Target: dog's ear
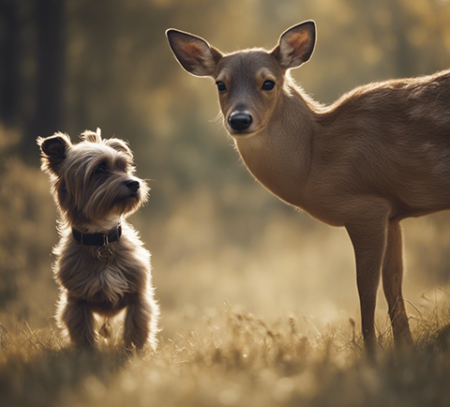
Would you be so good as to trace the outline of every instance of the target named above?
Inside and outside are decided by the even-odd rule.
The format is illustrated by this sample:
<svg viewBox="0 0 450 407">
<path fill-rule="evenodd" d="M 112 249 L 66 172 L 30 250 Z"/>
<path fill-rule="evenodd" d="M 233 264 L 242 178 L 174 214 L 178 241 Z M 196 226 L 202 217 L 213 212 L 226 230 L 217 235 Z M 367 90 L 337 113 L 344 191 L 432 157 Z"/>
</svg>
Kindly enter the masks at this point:
<svg viewBox="0 0 450 407">
<path fill-rule="evenodd" d="M 127 143 L 125 141 L 115 138 L 112 138 L 104 141 L 105 144 L 110 147 L 116 150 L 117 151 L 124 153 L 130 157 L 132 160 L 133 158 L 133 154 Z"/>
<path fill-rule="evenodd" d="M 82 140 L 95 143 L 100 143 L 102 140 L 101 136 L 101 132 L 100 128 L 97 128 L 96 132 L 91 131 L 87 130 L 82 133 L 80 137 L 81 137 Z"/>
<path fill-rule="evenodd" d="M 50 137 L 44 138 L 40 137 L 36 140 L 41 150 L 42 155 L 41 159 L 42 163 L 42 170 L 46 172 L 52 173 L 55 175 L 59 175 L 63 163 L 67 155 L 68 150 L 72 145 L 68 135 L 61 133 L 56 133 Z"/>
</svg>

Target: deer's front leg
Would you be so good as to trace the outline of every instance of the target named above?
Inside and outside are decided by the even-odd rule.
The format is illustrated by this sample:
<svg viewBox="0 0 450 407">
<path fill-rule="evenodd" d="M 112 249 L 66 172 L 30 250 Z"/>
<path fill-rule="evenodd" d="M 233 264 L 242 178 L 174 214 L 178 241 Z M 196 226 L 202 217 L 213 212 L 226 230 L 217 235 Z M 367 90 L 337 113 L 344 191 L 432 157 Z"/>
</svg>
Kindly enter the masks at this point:
<svg viewBox="0 0 450 407">
<path fill-rule="evenodd" d="M 387 233 L 387 210 L 384 214 L 381 207 L 377 213 L 369 214 L 347 225 L 346 226 L 354 248 L 356 262 L 357 280 L 357 284 L 360 302 L 362 331 L 365 345 L 367 350 L 372 353 L 375 349 L 376 343 L 375 326 L 374 322 L 377 291 L 379 284 L 381 271 L 386 247 Z"/>
<path fill-rule="evenodd" d="M 403 261 L 402 254 L 402 240 L 401 227 L 398 221 L 390 220 L 388 228 L 388 232 L 386 252 L 384 257 L 383 272 L 383 287 L 389 308 L 389 314 L 392 325 L 395 343 L 398 348 L 404 345 L 412 345 L 413 342 L 404 303 L 402 292 Z"/>
</svg>

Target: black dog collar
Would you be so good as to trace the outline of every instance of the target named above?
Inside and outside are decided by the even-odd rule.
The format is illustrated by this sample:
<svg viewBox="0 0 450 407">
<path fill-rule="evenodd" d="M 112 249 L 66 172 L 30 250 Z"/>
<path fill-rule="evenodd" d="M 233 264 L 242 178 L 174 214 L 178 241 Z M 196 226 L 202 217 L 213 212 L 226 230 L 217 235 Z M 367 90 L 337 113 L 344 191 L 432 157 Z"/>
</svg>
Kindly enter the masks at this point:
<svg viewBox="0 0 450 407">
<path fill-rule="evenodd" d="M 117 241 L 121 237 L 122 231 L 120 223 L 119 225 L 106 234 L 99 233 L 89 234 L 84 234 L 72 228 L 72 232 L 73 236 L 77 242 L 83 245 L 94 246 L 108 246 L 108 244 Z"/>
</svg>

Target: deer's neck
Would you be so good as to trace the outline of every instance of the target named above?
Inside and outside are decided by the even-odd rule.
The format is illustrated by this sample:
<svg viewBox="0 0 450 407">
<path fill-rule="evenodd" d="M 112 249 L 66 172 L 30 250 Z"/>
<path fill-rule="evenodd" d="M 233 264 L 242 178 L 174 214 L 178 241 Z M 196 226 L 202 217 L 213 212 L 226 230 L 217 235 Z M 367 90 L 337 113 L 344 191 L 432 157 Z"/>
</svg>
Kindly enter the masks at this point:
<svg viewBox="0 0 450 407">
<path fill-rule="evenodd" d="M 247 138 L 236 138 L 236 144 L 242 158 L 248 168 L 255 178 L 278 197 L 287 202 L 296 206 L 302 206 L 302 188 L 307 181 L 312 159 L 314 124 L 314 112 L 309 105 L 314 102 L 301 96 L 295 87 L 290 87 L 283 94 L 268 126 L 260 132 Z"/>
</svg>

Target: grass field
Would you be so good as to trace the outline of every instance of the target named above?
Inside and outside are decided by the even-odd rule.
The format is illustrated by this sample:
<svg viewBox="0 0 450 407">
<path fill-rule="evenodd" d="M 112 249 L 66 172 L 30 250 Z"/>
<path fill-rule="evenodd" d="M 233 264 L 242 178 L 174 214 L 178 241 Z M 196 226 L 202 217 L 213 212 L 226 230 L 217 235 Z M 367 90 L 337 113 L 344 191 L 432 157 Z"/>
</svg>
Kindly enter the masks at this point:
<svg viewBox="0 0 450 407">
<path fill-rule="evenodd" d="M 328 328 L 313 335 L 303 336 L 302 325 L 310 322 L 297 320 L 294 316 L 283 318 L 269 325 L 253 315 L 236 311 L 227 305 L 221 310 L 207 310 L 195 331 L 185 330 L 180 332 L 172 338 L 162 337 L 158 351 L 154 354 L 147 350 L 140 354 L 126 355 L 118 344 L 105 344 L 101 350 L 92 353 L 76 351 L 64 345 L 52 328 L 33 330 L 25 323 L 17 322 L 11 330 L 0 325 L 0 403 L 1 407 L 98 406 L 332 406 L 338 407 L 365 406 L 401 407 L 406 406 L 450 406 L 450 319 L 447 306 L 440 304 L 415 323 L 413 332 L 417 348 L 399 353 L 394 352 L 388 333 L 381 338 L 377 360 L 368 359 L 362 350 L 360 337 L 354 330 L 354 322 L 349 320 L 343 329 Z"/>
</svg>

